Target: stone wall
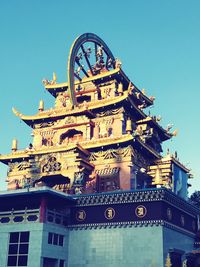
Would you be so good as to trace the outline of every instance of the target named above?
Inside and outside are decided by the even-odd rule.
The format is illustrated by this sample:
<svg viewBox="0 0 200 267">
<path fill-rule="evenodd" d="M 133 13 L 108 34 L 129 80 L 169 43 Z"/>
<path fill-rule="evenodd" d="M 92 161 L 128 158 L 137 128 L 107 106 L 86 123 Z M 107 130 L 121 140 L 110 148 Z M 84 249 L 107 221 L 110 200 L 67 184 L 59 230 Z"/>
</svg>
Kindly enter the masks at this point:
<svg viewBox="0 0 200 267">
<path fill-rule="evenodd" d="M 150 227 L 137 227 L 105 228 L 98 229 L 76 230 L 71 230 L 69 236 L 68 267 L 134 267 L 146 267 L 155 265 L 161 267 L 163 262 L 162 226 L 154 226 Z"/>
</svg>

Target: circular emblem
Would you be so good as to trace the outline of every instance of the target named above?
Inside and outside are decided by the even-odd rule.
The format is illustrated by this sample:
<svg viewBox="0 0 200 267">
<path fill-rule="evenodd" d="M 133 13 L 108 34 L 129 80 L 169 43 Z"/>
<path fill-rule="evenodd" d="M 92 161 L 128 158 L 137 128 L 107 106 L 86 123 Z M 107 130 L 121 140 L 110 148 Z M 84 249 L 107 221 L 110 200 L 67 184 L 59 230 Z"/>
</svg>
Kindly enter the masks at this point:
<svg viewBox="0 0 200 267">
<path fill-rule="evenodd" d="M 142 218 L 146 216 L 147 212 L 147 210 L 145 206 L 141 205 L 140 205 L 136 207 L 135 212 L 135 213 L 137 217 Z"/>
<path fill-rule="evenodd" d="M 170 208 L 167 208 L 167 217 L 170 221 L 172 218 L 172 212 Z"/>
<path fill-rule="evenodd" d="M 181 215 L 180 222 L 181 220 L 181 225 L 184 226 L 185 224 L 185 219 L 183 215 Z"/>
<path fill-rule="evenodd" d="M 112 220 L 114 218 L 115 214 L 115 210 L 112 208 L 110 207 L 106 209 L 104 213 L 105 218 L 109 220 Z"/>
<path fill-rule="evenodd" d="M 76 213 L 76 220 L 79 221 L 84 221 L 86 217 L 86 214 L 84 210 L 78 210 Z"/>
</svg>

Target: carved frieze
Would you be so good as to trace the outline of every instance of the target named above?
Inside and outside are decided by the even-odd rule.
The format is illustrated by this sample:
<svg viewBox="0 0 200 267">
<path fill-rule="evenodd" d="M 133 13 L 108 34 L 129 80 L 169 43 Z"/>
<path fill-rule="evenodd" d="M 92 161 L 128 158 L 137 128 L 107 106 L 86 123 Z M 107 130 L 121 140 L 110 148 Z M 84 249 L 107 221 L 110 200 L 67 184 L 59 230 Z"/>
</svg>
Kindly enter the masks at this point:
<svg viewBox="0 0 200 267">
<path fill-rule="evenodd" d="M 51 155 L 47 155 L 47 156 L 42 158 L 41 163 L 41 172 L 44 173 L 49 173 L 59 171 L 61 170 L 61 163 L 59 162 L 54 154 L 49 154 Z"/>
<path fill-rule="evenodd" d="M 28 169 L 29 167 L 30 169 L 30 163 L 27 161 L 24 161 L 20 162 L 11 163 L 7 164 L 9 165 L 9 172 L 15 172 L 24 171 Z"/>
<path fill-rule="evenodd" d="M 51 127 L 56 123 L 52 121 L 50 122 L 44 122 L 37 124 L 34 125 L 34 129 L 38 129 L 43 128 Z"/>
<path fill-rule="evenodd" d="M 124 158 L 129 157 L 131 157 L 135 155 L 135 153 L 132 147 L 133 146 L 127 146 L 129 147 L 114 149 L 109 149 L 105 151 L 100 151 L 91 153 L 89 160 L 92 162 L 93 161 L 101 161 L 115 159 L 113 160 L 118 161 L 120 162 L 124 160 Z"/>
<path fill-rule="evenodd" d="M 102 117 L 115 115 L 123 113 L 124 109 L 123 107 L 119 107 L 121 108 L 114 109 L 103 111 L 97 114 L 97 117 Z"/>
</svg>

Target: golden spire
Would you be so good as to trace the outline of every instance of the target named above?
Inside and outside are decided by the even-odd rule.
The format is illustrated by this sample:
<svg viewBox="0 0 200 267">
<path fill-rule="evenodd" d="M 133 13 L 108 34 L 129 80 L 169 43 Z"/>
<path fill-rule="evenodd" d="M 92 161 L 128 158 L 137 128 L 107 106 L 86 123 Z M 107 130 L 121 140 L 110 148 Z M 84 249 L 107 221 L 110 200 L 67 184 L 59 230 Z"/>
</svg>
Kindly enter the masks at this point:
<svg viewBox="0 0 200 267">
<path fill-rule="evenodd" d="M 14 139 L 12 141 L 12 149 L 11 147 L 12 151 L 13 152 L 17 151 L 17 141 L 18 140 Z"/>
<path fill-rule="evenodd" d="M 169 254 L 168 252 L 166 260 L 165 267 L 171 267 L 172 266 L 171 259 Z"/>
<path fill-rule="evenodd" d="M 157 185 L 163 184 L 162 183 L 162 173 L 161 169 L 157 166 L 157 168 L 155 172 L 155 182 L 153 182 Z"/>
<path fill-rule="evenodd" d="M 44 101 L 42 100 L 40 100 L 39 104 L 39 108 L 38 109 L 40 112 L 44 110 Z"/>
<path fill-rule="evenodd" d="M 57 76 L 55 72 L 53 72 L 53 83 L 56 83 L 57 79 Z"/>
<path fill-rule="evenodd" d="M 146 95 L 145 89 L 143 87 L 142 92 L 143 93 L 141 94 Z"/>
</svg>

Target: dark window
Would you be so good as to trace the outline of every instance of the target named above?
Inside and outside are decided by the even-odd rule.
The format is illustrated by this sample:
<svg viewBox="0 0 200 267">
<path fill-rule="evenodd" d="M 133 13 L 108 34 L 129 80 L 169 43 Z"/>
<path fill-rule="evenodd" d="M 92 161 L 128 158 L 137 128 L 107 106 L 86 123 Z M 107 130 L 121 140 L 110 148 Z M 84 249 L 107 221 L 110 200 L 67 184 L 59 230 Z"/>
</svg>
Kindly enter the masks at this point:
<svg viewBox="0 0 200 267">
<path fill-rule="evenodd" d="M 56 245 L 58 245 L 58 234 L 54 234 L 53 244 Z"/>
<path fill-rule="evenodd" d="M 18 243 L 19 239 L 19 234 L 21 233 L 17 232 L 12 232 L 14 233 L 10 233 L 10 243 Z"/>
<path fill-rule="evenodd" d="M 18 266 L 27 266 L 28 257 L 26 256 L 19 256 L 18 261 Z"/>
<path fill-rule="evenodd" d="M 65 245 L 64 244 L 64 236 L 59 234 L 49 232 L 48 237 L 48 244 L 56 245 L 61 246 Z"/>
<path fill-rule="evenodd" d="M 53 233 L 49 233 L 48 236 L 48 244 L 52 244 L 53 242 Z"/>
<path fill-rule="evenodd" d="M 8 266 L 17 266 L 17 256 L 8 256 Z"/>
<path fill-rule="evenodd" d="M 63 235 L 59 235 L 59 246 L 63 246 L 64 238 L 64 236 Z"/>
<path fill-rule="evenodd" d="M 9 247 L 9 253 L 10 255 L 15 254 L 19 253 L 18 252 L 18 244 L 10 244 Z"/>
<path fill-rule="evenodd" d="M 59 267 L 65 267 L 65 261 L 64 260 L 60 260 L 59 265 Z"/>
<path fill-rule="evenodd" d="M 20 242 L 22 243 L 25 242 L 29 242 L 29 232 L 21 232 L 20 238 Z"/>
<path fill-rule="evenodd" d="M 11 233 L 10 234 L 9 244 L 8 253 L 8 259 L 7 266 L 27 266 L 28 261 L 28 257 L 29 239 L 29 232 L 13 232 Z"/>
<path fill-rule="evenodd" d="M 20 244 L 19 249 L 19 254 L 28 254 L 28 244 Z"/>
</svg>

